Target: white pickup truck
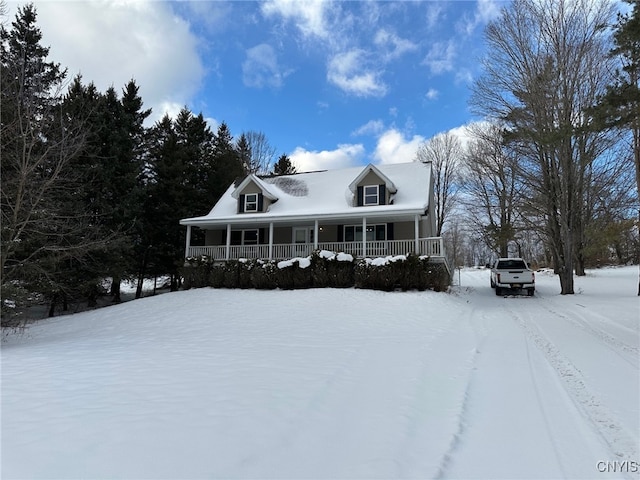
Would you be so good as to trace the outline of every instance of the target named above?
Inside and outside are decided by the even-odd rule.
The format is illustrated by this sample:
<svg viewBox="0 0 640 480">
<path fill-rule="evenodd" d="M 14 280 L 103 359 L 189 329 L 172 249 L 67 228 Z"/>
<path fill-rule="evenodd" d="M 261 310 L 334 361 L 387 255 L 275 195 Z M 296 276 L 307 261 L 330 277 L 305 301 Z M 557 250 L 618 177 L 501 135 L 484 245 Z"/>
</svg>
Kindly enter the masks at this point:
<svg viewBox="0 0 640 480">
<path fill-rule="evenodd" d="M 528 296 L 533 296 L 535 291 L 535 273 L 530 269 L 525 261 L 521 258 L 499 258 L 495 263 L 491 271 L 491 280 L 490 278 L 491 287 L 495 289 L 496 295 L 503 295 L 505 291 L 522 292 L 526 291 Z"/>
</svg>

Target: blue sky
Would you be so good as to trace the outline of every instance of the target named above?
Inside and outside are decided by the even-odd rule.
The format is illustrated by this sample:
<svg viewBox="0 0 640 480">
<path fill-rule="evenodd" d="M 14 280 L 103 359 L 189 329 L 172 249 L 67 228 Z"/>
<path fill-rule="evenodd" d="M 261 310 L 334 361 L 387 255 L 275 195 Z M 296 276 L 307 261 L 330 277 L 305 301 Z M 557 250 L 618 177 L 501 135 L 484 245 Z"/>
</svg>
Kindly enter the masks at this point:
<svg viewBox="0 0 640 480">
<path fill-rule="evenodd" d="M 484 47 L 482 37 L 487 22 L 497 17 L 504 2 L 490 0 L 468 1 L 422 1 L 346 2 L 273 0 L 259 3 L 210 1 L 172 2 L 124 1 L 35 1 L 45 44 L 51 46 L 50 58 L 69 68 L 70 77 L 81 71 L 85 81 L 94 81 L 101 90 L 111 85 L 119 89 L 131 78 L 137 79 L 145 105 L 154 109 L 154 121 L 165 113 L 174 114 L 184 105 L 209 119 L 212 129 L 225 120 L 234 135 L 250 130 L 263 132 L 279 154 L 287 153 L 301 171 L 365 164 L 412 161 L 419 144 L 438 133 L 456 129 L 474 120 L 467 104 L 472 82 L 478 75 Z M 10 3 L 11 20 L 19 3 Z"/>
</svg>

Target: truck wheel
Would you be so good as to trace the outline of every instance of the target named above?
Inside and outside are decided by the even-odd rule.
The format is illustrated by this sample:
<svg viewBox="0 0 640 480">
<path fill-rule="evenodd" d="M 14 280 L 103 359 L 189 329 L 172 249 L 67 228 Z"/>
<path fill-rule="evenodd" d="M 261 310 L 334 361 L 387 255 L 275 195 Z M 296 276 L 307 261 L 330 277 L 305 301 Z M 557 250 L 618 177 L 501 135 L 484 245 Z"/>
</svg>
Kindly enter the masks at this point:
<svg viewBox="0 0 640 480">
<path fill-rule="evenodd" d="M 530 296 L 534 296 L 534 294 L 535 290 L 533 289 L 528 289 L 527 291 L 527 295 Z"/>
<path fill-rule="evenodd" d="M 495 288 L 495 292 L 497 296 L 501 296 L 502 294 L 502 289 L 496 286 Z"/>
<path fill-rule="evenodd" d="M 496 286 L 494 282 L 492 281 L 494 280 L 490 280 L 490 282 L 491 288 L 495 288 Z"/>
</svg>

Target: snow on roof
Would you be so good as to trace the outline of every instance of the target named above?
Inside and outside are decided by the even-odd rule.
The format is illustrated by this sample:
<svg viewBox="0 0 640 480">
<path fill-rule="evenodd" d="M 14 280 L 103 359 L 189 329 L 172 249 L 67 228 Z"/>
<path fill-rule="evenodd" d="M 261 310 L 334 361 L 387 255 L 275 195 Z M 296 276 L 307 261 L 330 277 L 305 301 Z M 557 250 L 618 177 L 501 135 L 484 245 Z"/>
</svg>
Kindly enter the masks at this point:
<svg viewBox="0 0 640 480">
<path fill-rule="evenodd" d="M 248 184 L 252 182 L 256 184 L 262 191 L 265 197 L 266 197 L 273 201 L 277 200 L 278 198 L 264 182 L 260 178 L 253 174 L 249 174 L 234 190 L 230 195 L 235 199 L 239 199 L 239 194 Z"/>
<path fill-rule="evenodd" d="M 299 218 L 324 218 L 366 214 L 370 216 L 389 214 L 413 214 L 424 213 L 429 205 L 429 194 L 431 178 L 431 165 L 418 162 L 378 165 L 374 169 L 384 176 L 383 181 L 391 183 L 396 191 L 392 196 L 393 203 L 389 205 L 358 207 L 354 207 L 354 194 L 350 188 L 355 180 L 371 170 L 371 165 L 282 176 L 255 178 L 278 201 L 271 204 L 266 212 L 248 213 L 237 214 L 237 192 L 243 187 L 231 185 L 208 214 L 204 216 L 184 219 L 179 222 L 184 225 L 208 225 L 228 223 L 293 220 Z"/>
<path fill-rule="evenodd" d="M 357 185 L 364 179 L 369 172 L 374 172 L 380 179 L 384 181 L 387 189 L 391 193 L 396 193 L 397 189 L 395 185 L 392 180 L 375 166 L 370 164 L 365 167 L 357 177 L 353 180 L 349 186 L 350 191 L 355 193 Z"/>
</svg>

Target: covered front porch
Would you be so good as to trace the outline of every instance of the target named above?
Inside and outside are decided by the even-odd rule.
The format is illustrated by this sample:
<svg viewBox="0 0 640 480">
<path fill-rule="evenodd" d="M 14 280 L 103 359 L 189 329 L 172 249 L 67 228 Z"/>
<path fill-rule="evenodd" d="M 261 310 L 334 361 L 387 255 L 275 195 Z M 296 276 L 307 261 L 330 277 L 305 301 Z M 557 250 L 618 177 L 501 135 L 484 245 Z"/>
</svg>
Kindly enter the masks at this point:
<svg viewBox="0 0 640 480">
<path fill-rule="evenodd" d="M 316 250 L 325 250 L 348 253 L 356 258 L 393 256 L 411 253 L 433 257 L 444 257 L 444 251 L 441 237 L 432 237 L 413 240 L 357 241 L 347 242 L 331 242 L 280 244 L 248 245 L 225 245 L 191 246 L 187 247 L 186 257 L 206 256 L 217 261 L 230 260 L 244 258 L 250 259 L 281 260 L 299 257 L 306 257 Z"/>
<path fill-rule="evenodd" d="M 305 257 L 317 250 L 326 250 L 351 254 L 356 258 L 394 256 L 412 253 L 444 260 L 445 254 L 442 237 L 429 237 L 425 222 L 419 214 L 412 218 L 393 219 L 361 217 L 357 219 L 316 219 L 311 221 L 290 223 L 283 222 L 247 223 L 234 222 L 223 225 L 197 225 L 205 234 L 200 233 L 200 245 L 192 245 L 192 225 L 187 225 L 185 258 L 205 256 L 214 261 L 221 261 L 242 259 L 284 260 L 299 257 Z"/>
</svg>

